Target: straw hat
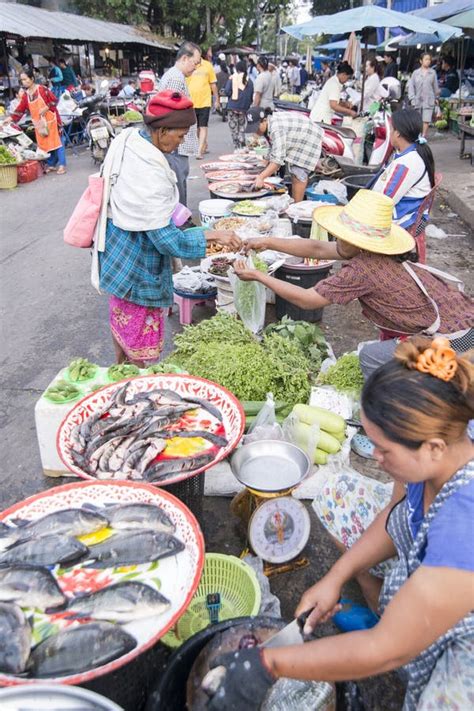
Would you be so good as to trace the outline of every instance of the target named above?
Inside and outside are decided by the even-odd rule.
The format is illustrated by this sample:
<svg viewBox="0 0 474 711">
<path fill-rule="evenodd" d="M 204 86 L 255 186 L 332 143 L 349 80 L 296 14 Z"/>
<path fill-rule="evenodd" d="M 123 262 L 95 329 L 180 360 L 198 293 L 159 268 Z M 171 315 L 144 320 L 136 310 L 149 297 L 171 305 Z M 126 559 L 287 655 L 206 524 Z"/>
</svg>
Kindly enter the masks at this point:
<svg viewBox="0 0 474 711">
<path fill-rule="evenodd" d="M 392 199 L 380 193 L 370 190 L 360 189 L 346 206 L 331 206 L 316 208 L 313 214 L 314 221 L 336 237 L 363 250 L 389 255 L 403 254 L 415 249 L 415 240 L 407 231 L 392 222 L 394 204 Z"/>
</svg>

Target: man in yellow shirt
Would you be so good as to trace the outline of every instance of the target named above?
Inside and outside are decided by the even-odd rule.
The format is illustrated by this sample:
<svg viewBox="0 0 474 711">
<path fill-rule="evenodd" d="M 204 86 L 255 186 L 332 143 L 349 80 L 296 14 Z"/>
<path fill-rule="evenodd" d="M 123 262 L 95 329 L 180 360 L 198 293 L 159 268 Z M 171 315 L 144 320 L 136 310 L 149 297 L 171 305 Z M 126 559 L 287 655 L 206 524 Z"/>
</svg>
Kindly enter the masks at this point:
<svg viewBox="0 0 474 711">
<path fill-rule="evenodd" d="M 201 159 L 207 149 L 208 127 L 210 113 L 212 105 L 212 96 L 214 96 L 215 102 L 215 108 L 219 110 L 220 102 L 217 87 L 217 79 L 212 63 L 203 58 L 200 64 L 186 80 L 190 96 L 193 103 L 197 119 L 199 146 L 197 159 Z"/>
</svg>

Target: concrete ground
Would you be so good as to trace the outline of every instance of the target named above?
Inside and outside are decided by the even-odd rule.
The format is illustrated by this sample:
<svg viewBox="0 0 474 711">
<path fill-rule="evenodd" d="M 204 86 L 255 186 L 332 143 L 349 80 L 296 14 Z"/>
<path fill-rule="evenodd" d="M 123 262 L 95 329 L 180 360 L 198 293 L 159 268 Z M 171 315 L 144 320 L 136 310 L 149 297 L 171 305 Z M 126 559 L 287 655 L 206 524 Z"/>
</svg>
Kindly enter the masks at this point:
<svg viewBox="0 0 474 711">
<path fill-rule="evenodd" d="M 68 173 L 64 176 L 49 175 L 10 192 L 0 191 L 1 232 L 0 277 L 2 330 L 1 335 L 1 384 L 3 395 L 0 410 L 1 442 L 1 509 L 42 490 L 72 480 L 45 478 L 42 472 L 34 425 L 34 405 L 40 394 L 60 368 L 79 355 L 104 365 L 112 363 L 114 357 L 107 324 L 107 300 L 92 289 L 89 280 L 90 260 L 88 251 L 70 248 L 63 243 L 62 230 L 86 183 L 88 175 L 94 171 L 89 154 L 82 150 L 76 155 L 68 154 Z M 472 290 L 472 234 L 443 197 L 436 202 L 432 221 L 447 233 L 447 238 L 428 242 L 428 263 L 462 277 Z M 327 571 L 338 556 L 335 549 L 309 507 L 312 520 L 312 535 L 305 554 L 311 561 L 308 567 L 272 578 L 271 587 L 281 600 L 283 616 L 290 617 L 302 592 Z M 229 515 L 229 499 L 209 498 L 204 503 L 207 550 L 239 554 L 245 541 L 235 519 Z M 362 318 L 358 305 L 352 305 L 344 309 L 333 307 L 325 309 L 323 325 L 337 355 L 353 347 L 360 341 L 376 337 L 376 331 Z M 402 691 L 398 682 L 389 676 L 364 684 L 364 697 L 367 709 L 385 711 L 402 708 Z M 464 177 L 464 165 L 457 157 L 458 146 L 450 139 L 434 141 L 434 150 L 443 166 L 446 187 L 464 199 L 467 177 L 457 178 L 458 172 Z M 228 126 L 213 115 L 210 130 L 211 159 L 224 152 L 232 150 Z M 196 212 L 200 200 L 209 197 L 198 161 L 192 160 L 189 185 L 190 207 Z M 171 350 L 173 334 L 180 330 L 177 313 L 168 320 L 166 351 Z M 380 477 L 376 470 L 368 471 L 363 461 L 354 456 L 354 467 Z M 210 308 L 195 310 L 198 319 L 211 315 Z M 355 586 L 351 586 L 348 594 L 356 598 L 359 594 Z"/>
</svg>

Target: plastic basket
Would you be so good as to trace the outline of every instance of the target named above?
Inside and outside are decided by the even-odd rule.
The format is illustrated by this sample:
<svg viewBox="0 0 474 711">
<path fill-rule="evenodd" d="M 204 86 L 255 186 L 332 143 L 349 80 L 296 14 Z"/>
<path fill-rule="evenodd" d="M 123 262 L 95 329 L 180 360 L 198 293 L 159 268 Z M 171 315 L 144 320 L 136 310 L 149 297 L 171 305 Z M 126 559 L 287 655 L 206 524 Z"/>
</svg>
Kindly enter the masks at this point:
<svg viewBox="0 0 474 711">
<path fill-rule="evenodd" d="M 18 177 L 17 164 L 11 164 L 7 165 L 0 165 L 0 189 L 12 189 L 17 187 L 18 181 Z"/>
<path fill-rule="evenodd" d="M 38 178 L 38 161 L 34 160 L 30 160 L 18 165 L 18 183 L 28 183 L 33 181 Z"/>
<path fill-rule="evenodd" d="M 239 617 L 258 615 L 261 602 L 261 590 L 256 574 L 248 564 L 234 556 L 212 553 L 205 555 L 205 563 L 200 583 L 188 608 L 172 630 L 162 638 L 162 642 L 170 647 L 177 647 L 198 632 L 210 625 L 209 612 L 206 606 L 206 598 L 209 593 L 220 593 L 221 607 L 219 613 L 219 622 Z"/>
</svg>

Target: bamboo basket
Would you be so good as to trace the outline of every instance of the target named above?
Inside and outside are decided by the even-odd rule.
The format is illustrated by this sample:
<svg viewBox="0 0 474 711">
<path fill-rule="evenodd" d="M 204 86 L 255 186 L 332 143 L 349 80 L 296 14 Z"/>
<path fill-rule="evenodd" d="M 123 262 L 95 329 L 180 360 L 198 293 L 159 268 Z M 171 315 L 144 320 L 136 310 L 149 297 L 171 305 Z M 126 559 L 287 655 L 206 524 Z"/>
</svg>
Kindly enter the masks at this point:
<svg viewBox="0 0 474 711">
<path fill-rule="evenodd" d="M 0 189 L 12 189 L 17 187 L 18 180 L 17 167 L 17 163 L 13 164 L 8 164 L 0 165 Z"/>
</svg>

